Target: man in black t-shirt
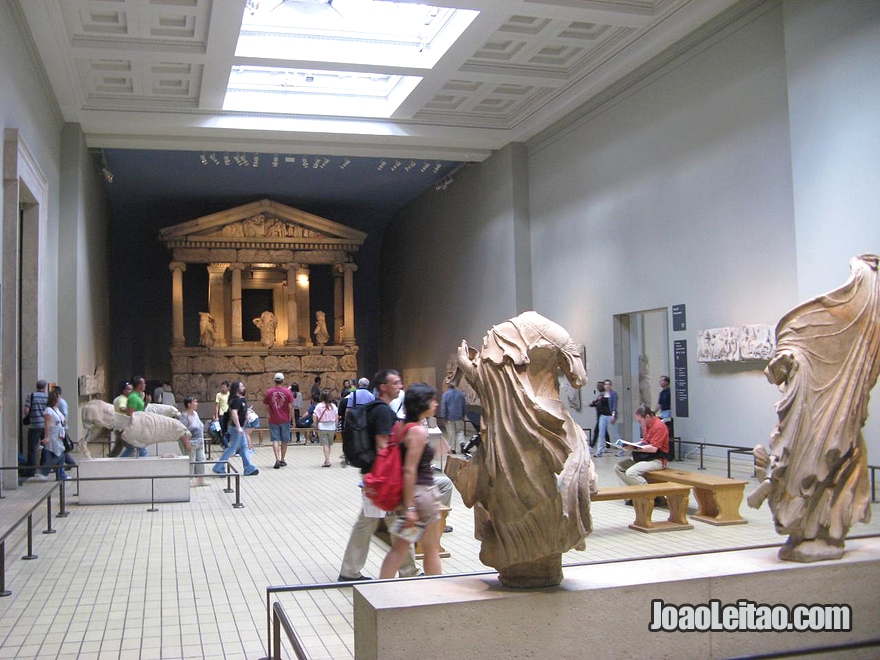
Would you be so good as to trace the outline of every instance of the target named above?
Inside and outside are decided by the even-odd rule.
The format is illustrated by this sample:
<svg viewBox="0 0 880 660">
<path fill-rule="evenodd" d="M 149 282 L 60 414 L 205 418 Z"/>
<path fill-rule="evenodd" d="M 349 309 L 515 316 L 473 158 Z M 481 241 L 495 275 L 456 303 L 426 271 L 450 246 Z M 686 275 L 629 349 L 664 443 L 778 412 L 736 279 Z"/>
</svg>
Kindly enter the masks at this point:
<svg viewBox="0 0 880 660">
<path fill-rule="evenodd" d="M 388 404 L 395 399 L 402 387 L 402 382 L 398 371 L 387 369 L 377 373 L 373 380 L 373 385 L 378 394 L 377 402 L 367 412 L 368 429 L 375 439 L 377 451 L 386 445 L 389 440 L 394 424 L 399 420 Z M 362 506 L 345 551 L 338 581 L 357 581 L 371 579 L 362 575 L 361 571 L 366 562 L 372 536 L 378 525 L 380 518 L 367 517 Z M 411 550 L 398 571 L 401 577 L 412 577 L 417 575 L 418 570 L 415 564 L 414 555 Z M 362 469 L 361 473 L 367 473 L 370 469 Z"/>
<path fill-rule="evenodd" d="M 229 417 L 227 429 L 230 440 L 229 444 L 220 458 L 218 463 L 212 468 L 215 473 L 222 474 L 226 472 L 224 462 L 233 456 L 236 452 L 240 453 L 243 464 L 243 473 L 246 477 L 259 474 L 258 468 L 250 461 L 248 443 L 245 429 L 247 422 L 247 409 L 246 386 L 240 381 L 234 381 L 230 387 L 229 394 L 229 406 L 228 413 Z"/>
</svg>

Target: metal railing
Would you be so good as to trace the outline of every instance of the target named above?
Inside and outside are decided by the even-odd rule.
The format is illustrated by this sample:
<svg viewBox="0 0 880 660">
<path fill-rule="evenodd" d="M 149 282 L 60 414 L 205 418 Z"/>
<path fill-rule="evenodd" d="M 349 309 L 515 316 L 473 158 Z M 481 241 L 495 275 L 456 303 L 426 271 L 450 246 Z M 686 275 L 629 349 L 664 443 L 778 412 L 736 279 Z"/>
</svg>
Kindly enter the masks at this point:
<svg viewBox="0 0 880 660">
<path fill-rule="evenodd" d="M 6 529 L 0 531 L 0 597 L 10 596 L 12 592 L 6 588 L 5 574 L 6 562 L 6 540 L 18 527 L 23 521 L 27 520 L 27 554 L 22 556 L 22 560 L 32 560 L 39 557 L 33 551 L 33 513 L 45 500 L 47 507 L 47 526 L 42 534 L 54 534 L 58 531 L 52 528 L 52 494 L 54 486 L 41 496 L 15 521 Z M 65 508 L 65 488 L 66 480 L 61 480 L 56 484 L 59 490 L 59 512 L 56 517 L 65 517 L 69 515 Z M 0 468 L 0 470 L 20 469 L 16 466 Z"/>
</svg>

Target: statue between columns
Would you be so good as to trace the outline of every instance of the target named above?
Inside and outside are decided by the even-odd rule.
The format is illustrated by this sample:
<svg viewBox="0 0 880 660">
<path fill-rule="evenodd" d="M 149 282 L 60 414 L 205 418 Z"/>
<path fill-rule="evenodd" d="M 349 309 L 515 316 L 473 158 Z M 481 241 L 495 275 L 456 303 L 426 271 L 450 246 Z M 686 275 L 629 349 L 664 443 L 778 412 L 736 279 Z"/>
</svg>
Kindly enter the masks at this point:
<svg viewBox="0 0 880 660">
<path fill-rule="evenodd" d="M 264 311 L 260 317 L 253 319 L 253 324 L 260 329 L 261 335 L 261 344 L 267 348 L 272 348 L 275 343 L 275 333 L 277 326 L 277 317 L 270 311 Z"/>
<path fill-rule="evenodd" d="M 326 345 L 330 338 L 326 322 L 326 314 L 322 311 L 316 311 L 316 323 L 314 331 L 315 344 L 321 346 Z"/>
</svg>

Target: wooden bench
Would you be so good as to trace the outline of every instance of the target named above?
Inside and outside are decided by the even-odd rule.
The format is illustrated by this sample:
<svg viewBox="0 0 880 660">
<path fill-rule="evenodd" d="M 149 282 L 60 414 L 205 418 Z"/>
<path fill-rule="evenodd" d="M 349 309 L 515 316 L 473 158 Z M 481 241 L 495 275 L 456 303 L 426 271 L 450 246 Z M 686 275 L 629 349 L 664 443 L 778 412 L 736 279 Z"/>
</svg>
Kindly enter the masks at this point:
<svg viewBox="0 0 880 660">
<path fill-rule="evenodd" d="M 685 486 L 668 483 L 633 485 L 605 488 L 600 488 L 597 493 L 591 495 L 591 501 L 632 500 L 635 513 L 635 521 L 628 527 L 646 533 L 654 532 L 693 529 L 693 525 L 689 524 L 687 520 L 686 511 L 690 488 Z M 652 521 L 655 497 L 666 497 L 670 511 L 668 521 L 656 522 Z"/>
<path fill-rule="evenodd" d="M 657 484 L 670 482 L 690 486 L 693 490 L 700 509 L 691 518 L 713 525 L 745 524 L 749 522 L 741 516 L 739 512 L 747 482 L 729 478 L 670 468 L 652 471 L 643 474 L 649 483 Z"/>
</svg>

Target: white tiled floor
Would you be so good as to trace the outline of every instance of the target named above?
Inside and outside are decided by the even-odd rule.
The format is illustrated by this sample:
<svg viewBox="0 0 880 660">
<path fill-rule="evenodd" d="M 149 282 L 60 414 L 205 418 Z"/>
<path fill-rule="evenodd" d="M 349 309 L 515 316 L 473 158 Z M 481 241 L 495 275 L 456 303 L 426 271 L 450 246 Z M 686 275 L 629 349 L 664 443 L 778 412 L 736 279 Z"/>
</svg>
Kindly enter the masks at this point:
<svg viewBox="0 0 880 660">
<path fill-rule="evenodd" d="M 271 447 L 258 447 L 255 459 L 262 474 L 242 479 L 243 510 L 232 508 L 233 496 L 222 492 L 226 480 L 212 479 L 208 488 L 193 488 L 191 503 L 160 504 L 158 513 L 147 512 L 148 505 L 78 506 L 75 497 L 68 497 L 69 518 L 52 520 L 59 533 L 52 535 L 35 534 L 34 550 L 40 557 L 32 562 L 18 559 L 25 550 L 24 527 L 7 542 L 7 585 L 13 596 L 0 599 L 0 658 L 257 658 L 267 655 L 265 589 L 268 585 L 325 583 L 335 581 L 350 529 L 359 509 L 358 471 L 341 468 L 334 457 L 332 469 L 321 468 L 321 448 L 314 445 L 290 447 L 287 467 L 274 471 Z M 593 503 L 594 529 L 585 551 L 566 553 L 565 563 L 627 558 L 782 542 L 773 530 L 769 510 L 741 509 L 750 524 L 720 527 L 694 522 L 694 530 L 647 535 L 627 529 L 634 511 L 620 502 Z M 353 652 L 351 588 L 284 594 L 280 599 L 313 658 L 352 658 Z M 451 557 L 443 561 L 444 574 L 487 570 L 478 560 L 479 544 L 473 537 L 473 517 L 455 492 L 449 522 L 456 530 L 442 539 Z M 387 547 L 376 539 L 364 573 L 376 576 Z M 613 485 L 613 456 L 597 459 L 601 485 Z M 853 529 L 853 535 L 880 532 L 879 521 Z M 751 470 L 742 463 L 734 477 L 749 478 Z M 35 529 L 43 529 L 46 511 L 35 519 Z M 697 469 L 696 462 L 676 464 L 686 469 Z M 664 508 L 656 510 L 656 520 L 667 514 Z M 725 473 L 721 465 L 709 472 Z"/>
</svg>

